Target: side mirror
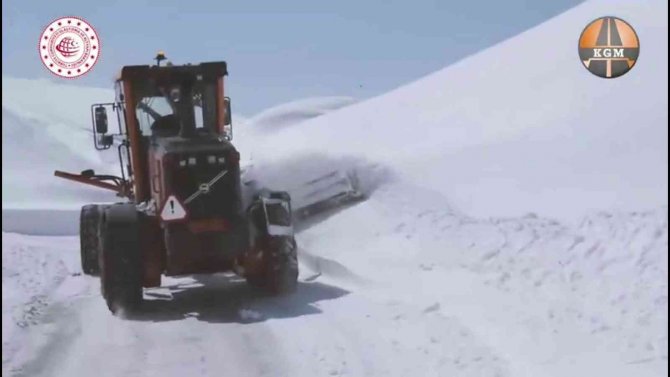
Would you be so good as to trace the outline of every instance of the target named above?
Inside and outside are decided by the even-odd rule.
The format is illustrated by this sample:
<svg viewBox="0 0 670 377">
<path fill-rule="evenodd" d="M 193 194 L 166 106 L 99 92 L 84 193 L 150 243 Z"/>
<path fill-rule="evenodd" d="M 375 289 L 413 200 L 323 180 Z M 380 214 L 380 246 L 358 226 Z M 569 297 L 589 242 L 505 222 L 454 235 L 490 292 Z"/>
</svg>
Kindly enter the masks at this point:
<svg viewBox="0 0 670 377">
<path fill-rule="evenodd" d="M 225 126 L 232 126 L 231 106 L 231 101 L 229 97 L 225 97 L 224 99 L 226 107 Z"/>
<path fill-rule="evenodd" d="M 106 134 L 108 131 L 108 121 L 106 109 L 104 106 L 99 106 L 95 108 L 94 117 L 96 133 L 101 134 Z"/>
<path fill-rule="evenodd" d="M 230 97 L 226 97 L 224 98 L 225 108 L 224 131 L 225 135 L 224 136 L 227 140 L 231 141 L 233 136 L 232 123 L 232 117 L 231 102 Z"/>
</svg>

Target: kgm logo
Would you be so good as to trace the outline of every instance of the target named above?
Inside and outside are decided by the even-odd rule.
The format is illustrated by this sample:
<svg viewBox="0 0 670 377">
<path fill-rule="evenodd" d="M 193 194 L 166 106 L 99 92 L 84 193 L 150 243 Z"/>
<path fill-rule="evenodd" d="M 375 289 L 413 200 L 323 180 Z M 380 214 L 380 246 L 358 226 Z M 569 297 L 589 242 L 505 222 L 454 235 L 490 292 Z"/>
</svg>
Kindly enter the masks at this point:
<svg viewBox="0 0 670 377">
<path fill-rule="evenodd" d="M 640 49 L 638 36 L 632 26 L 620 18 L 608 16 L 596 19 L 586 26 L 579 39 L 579 53 L 581 61 L 588 70 L 595 75 L 604 78 L 614 78 L 622 76 L 632 69 L 638 58 Z"/>
</svg>

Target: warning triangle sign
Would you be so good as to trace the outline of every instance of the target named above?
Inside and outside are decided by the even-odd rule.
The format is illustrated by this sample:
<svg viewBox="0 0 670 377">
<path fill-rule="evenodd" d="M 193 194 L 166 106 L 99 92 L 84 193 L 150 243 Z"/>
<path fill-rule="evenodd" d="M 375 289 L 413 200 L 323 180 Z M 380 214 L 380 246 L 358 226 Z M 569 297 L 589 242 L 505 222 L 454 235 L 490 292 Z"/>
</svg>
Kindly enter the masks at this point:
<svg viewBox="0 0 670 377">
<path fill-rule="evenodd" d="M 170 195 L 167 199 L 160 214 L 161 219 L 164 221 L 172 221 L 181 220 L 187 217 L 187 212 L 183 205 L 174 195 Z"/>
</svg>

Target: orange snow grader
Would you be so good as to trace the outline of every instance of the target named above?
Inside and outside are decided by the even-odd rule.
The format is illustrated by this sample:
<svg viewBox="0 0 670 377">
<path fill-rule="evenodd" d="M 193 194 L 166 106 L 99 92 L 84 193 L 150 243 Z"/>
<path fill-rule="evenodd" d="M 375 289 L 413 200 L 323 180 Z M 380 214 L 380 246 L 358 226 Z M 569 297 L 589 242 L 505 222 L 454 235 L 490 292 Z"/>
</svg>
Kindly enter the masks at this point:
<svg viewBox="0 0 670 377">
<path fill-rule="evenodd" d="M 117 148 L 121 167 L 121 175 L 99 175 L 90 169 L 77 174 L 56 171 L 55 176 L 113 191 L 126 200 L 115 204 L 93 204 L 82 207 L 80 220 L 81 262 L 85 274 L 100 275 L 102 295 L 112 313 L 120 309 L 137 309 L 143 299 L 143 288 L 160 286 L 162 276 L 235 271 L 252 284 L 277 295 L 295 291 L 298 274 L 297 247 L 294 239 L 290 197 L 286 192 L 265 190 L 246 192 L 240 183 L 240 155 L 232 143 L 231 101 L 224 93 L 224 79 L 228 72 L 226 62 L 203 63 L 196 65 L 160 65 L 165 55 L 158 54 L 155 65 L 124 66 L 115 85 L 115 102 L 91 105 L 95 149 Z M 109 130 L 110 115 L 118 124 L 118 130 Z"/>
</svg>

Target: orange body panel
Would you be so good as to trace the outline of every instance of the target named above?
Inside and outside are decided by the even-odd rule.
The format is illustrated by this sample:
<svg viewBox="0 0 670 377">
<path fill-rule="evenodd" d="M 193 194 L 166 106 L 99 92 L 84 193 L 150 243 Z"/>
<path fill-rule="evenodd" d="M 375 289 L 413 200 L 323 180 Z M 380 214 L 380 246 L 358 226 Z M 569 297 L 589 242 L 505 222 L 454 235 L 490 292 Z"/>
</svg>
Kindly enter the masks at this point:
<svg viewBox="0 0 670 377">
<path fill-rule="evenodd" d="M 219 218 L 212 218 L 214 219 L 195 220 L 188 222 L 187 226 L 190 232 L 195 234 L 207 232 L 224 232 L 232 230 L 231 225 L 227 220 Z"/>
<path fill-rule="evenodd" d="M 123 83 L 126 106 L 126 122 L 128 134 L 128 138 L 131 146 L 130 151 L 131 166 L 133 170 L 134 189 L 135 197 L 135 203 L 140 203 L 149 199 L 149 186 L 147 180 L 146 151 L 142 151 L 140 131 L 135 116 L 135 100 L 131 84 L 128 80 Z"/>
</svg>

